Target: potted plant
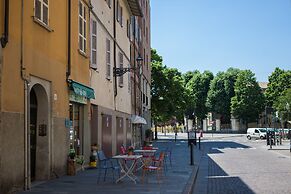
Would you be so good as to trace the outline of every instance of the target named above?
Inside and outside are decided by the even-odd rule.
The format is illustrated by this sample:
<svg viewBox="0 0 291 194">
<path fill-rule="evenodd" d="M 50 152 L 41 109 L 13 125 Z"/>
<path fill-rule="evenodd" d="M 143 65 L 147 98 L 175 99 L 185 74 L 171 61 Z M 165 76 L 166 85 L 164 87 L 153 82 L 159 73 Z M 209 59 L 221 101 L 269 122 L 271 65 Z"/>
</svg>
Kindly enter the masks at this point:
<svg viewBox="0 0 291 194">
<path fill-rule="evenodd" d="M 76 173 L 75 159 L 76 155 L 75 151 L 72 147 L 69 151 L 67 163 L 67 174 L 71 176 L 75 175 Z"/>
<path fill-rule="evenodd" d="M 71 148 L 68 155 L 69 159 L 74 160 L 76 155 L 75 152 L 76 151 L 72 148 Z"/>
<path fill-rule="evenodd" d="M 129 146 L 127 150 L 128 155 L 133 155 L 134 148 L 131 146 Z"/>
</svg>

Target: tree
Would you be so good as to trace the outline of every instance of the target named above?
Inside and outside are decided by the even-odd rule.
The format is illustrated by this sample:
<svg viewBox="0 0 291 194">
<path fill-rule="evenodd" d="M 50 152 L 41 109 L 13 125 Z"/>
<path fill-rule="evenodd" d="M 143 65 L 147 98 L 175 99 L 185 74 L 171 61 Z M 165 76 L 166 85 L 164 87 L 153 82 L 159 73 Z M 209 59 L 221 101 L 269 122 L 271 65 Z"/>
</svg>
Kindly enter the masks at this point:
<svg viewBox="0 0 291 194">
<path fill-rule="evenodd" d="M 273 106 L 274 103 L 279 96 L 282 96 L 283 92 L 289 88 L 291 88 L 291 71 L 284 71 L 277 67 L 274 71 L 269 77 L 269 81 L 268 86 L 265 93 L 268 107 L 269 106 Z"/>
<path fill-rule="evenodd" d="M 248 129 L 248 123 L 256 120 L 261 112 L 263 111 L 264 107 L 264 96 L 256 80 L 254 73 L 253 73 L 249 70 L 244 70 L 239 73 L 236 81 L 234 87 L 235 96 L 231 98 L 231 112 L 235 117 L 240 118 L 246 122 L 246 126 Z"/>
<path fill-rule="evenodd" d="M 207 94 L 209 89 L 210 83 L 213 78 L 213 74 L 212 73 L 208 71 L 204 71 L 202 74 L 197 72 L 194 75 L 189 81 L 186 85 L 189 97 L 189 105 L 190 109 L 193 109 L 193 111 L 196 117 L 200 120 L 205 119 L 208 112 L 206 105 Z"/>
<path fill-rule="evenodd" d="M 274 102 L 274 107 L 278 110 L 279 114 L 281 117 L 282 121 L 286 121 L 284 122 L 291 120 L 291 88 L 290 88 L 286 90 L 285 90 L 281 96 Z"/>
<path fill-rule="evenodd" d="M 163 61 L 162 56 L 159 55 L 155 49 L 151 49 L 151 62 L 153 63 L 157 63 L 158 62 L 163 63 Z"/>
<path fill-rule="evenodd" d="M 195 111 L 195 106 L 191 97 L 191 87 L 188 87 L 189 83 L 189 82 L 196 74 L 200 74 L 201 73 L 197 70 L 195 71 L 189 71 L 182 75 L 185 91 L 185 95 L 184 97 L 186 106 L 184 114 L 190 119 L 194 119 L 195 117 L 195 115 L 193 114 Z"/>
<path fill-rule="evenodd" d="M 238 69 L 230 68 L 225 72 L 219 72 L 211 82 L 209 92 L 208 92 L 206 105 L 209 109 L 211 111 L 221 115 L 221 119 L 220 117 L 222 123 L 228 123 L 230 122 L 231 114 L 231 108 L 230 110 L 231 103 L 231 99 L 234 95 L 234 84 L 237 78 L 237 76 L 240 70 Z"/>
<path fill-rule="evenodd" d="M 152 118 L 156 124 L 159 123 L 164 123 L 170 121 L 174 116 L 179 120 L 183 120 L 183 114 L 185 107 L 185 89 L 183 86 L 183 81 L 181 73 L 177 69 L 173 68 L 169 68 L 162 64 L 162 57 L 158 55 L 156 51 L 152 49 L 153 56 L 152 61 L 152 76 L 151 89 L 152 101 L 151 99 L 152 107 L 151 105 Z M 157 132 L 155 128 L 155 139 Z"/>
</svg>

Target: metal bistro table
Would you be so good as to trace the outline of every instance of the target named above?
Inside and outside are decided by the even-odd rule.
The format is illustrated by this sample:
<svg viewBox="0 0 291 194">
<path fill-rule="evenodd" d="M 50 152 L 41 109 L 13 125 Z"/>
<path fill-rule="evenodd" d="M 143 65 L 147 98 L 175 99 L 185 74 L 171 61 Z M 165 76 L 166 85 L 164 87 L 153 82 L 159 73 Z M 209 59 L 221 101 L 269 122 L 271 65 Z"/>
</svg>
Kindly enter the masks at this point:
<svg viewBox="0 0 291 194">
<path fill-rule="evenodd" d="M 141 160 L 141 166 L 138 167 L 137 170 L 140 170 L 145 164 L 147 162 L 147 163 L 151 161 L 157 150 L 155 149 L 151 150 L 134 150 L 134 153 L 141 155 L 142 155 L 143 158 Z M 151 160 L 150 161 L 145 161 L 147 160 Z"/>
<path fill-rule="evenodd" d="M 137 161 L 141 159 L 142 157 L 142 155 L 116 155 L 111 158 L 118 159 L 119 164 L 121 168 L 121 172 L 124 173 L 120 178 L 116 180 L 116 183 L 120 181 L 126 177 L 127 177 L 131 180 L 136 184 L 137 177 L 133 174 L 133 171 L 137 163 Z M 133 161 L 129 163 L 131 163 L 128 167 L 129 162 L 125 162 L 130 160 Z"/>
</svg>

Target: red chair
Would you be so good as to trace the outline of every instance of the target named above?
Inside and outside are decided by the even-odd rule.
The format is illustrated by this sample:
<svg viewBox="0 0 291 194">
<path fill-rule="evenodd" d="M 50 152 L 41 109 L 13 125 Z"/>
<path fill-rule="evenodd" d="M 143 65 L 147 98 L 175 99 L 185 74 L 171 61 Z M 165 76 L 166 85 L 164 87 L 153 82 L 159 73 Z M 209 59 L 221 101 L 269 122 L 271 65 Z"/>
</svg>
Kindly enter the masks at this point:
<svg viewBox="0 0 291 194">
<path fill-rule="evenodd" d="M 142 183 L 144 179 L 144 177 L 148 171 L 149 172 L 156 171 L 157 175 L 157 179 L 160 184 L 160 179 L 162 176 L 164 168 L 164 161 L 165 153 L 163 152 L 161 152 L 159 156 L 159 158 L 154 161 L 153 161 L 150 159 L 146 160 L 144 163 L 142 174 Z"/>
<path fill-rule="evenodd" d="M 152 150 L 153 148 L 149 146 L 145 146 L 141 149 L 146 150 Z"/>
</svg>

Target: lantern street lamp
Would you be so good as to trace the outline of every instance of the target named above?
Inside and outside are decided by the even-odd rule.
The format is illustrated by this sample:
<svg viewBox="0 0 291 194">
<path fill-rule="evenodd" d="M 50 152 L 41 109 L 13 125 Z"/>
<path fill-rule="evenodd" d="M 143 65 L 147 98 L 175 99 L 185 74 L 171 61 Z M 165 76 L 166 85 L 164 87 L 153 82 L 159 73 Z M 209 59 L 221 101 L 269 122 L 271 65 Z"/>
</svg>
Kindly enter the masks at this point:
<svg viewBox="0 0 291 194">
<path fill-rule="evenodd" d="M 138 68 L 132 67 L 127 67 L 129 68 L 121 67 L 113 67 L 113 74 L 115 77 L 119 77 L 126 73 L 127 72 L 132 71 L 130 70 L 135 70 Z M 141 63 L 143 60 L 144 59 L 140 56 L 138 56 L 136 60 L 139 68 L 140 74 L 142 73 L 142 68 Z"/>
</svg>

